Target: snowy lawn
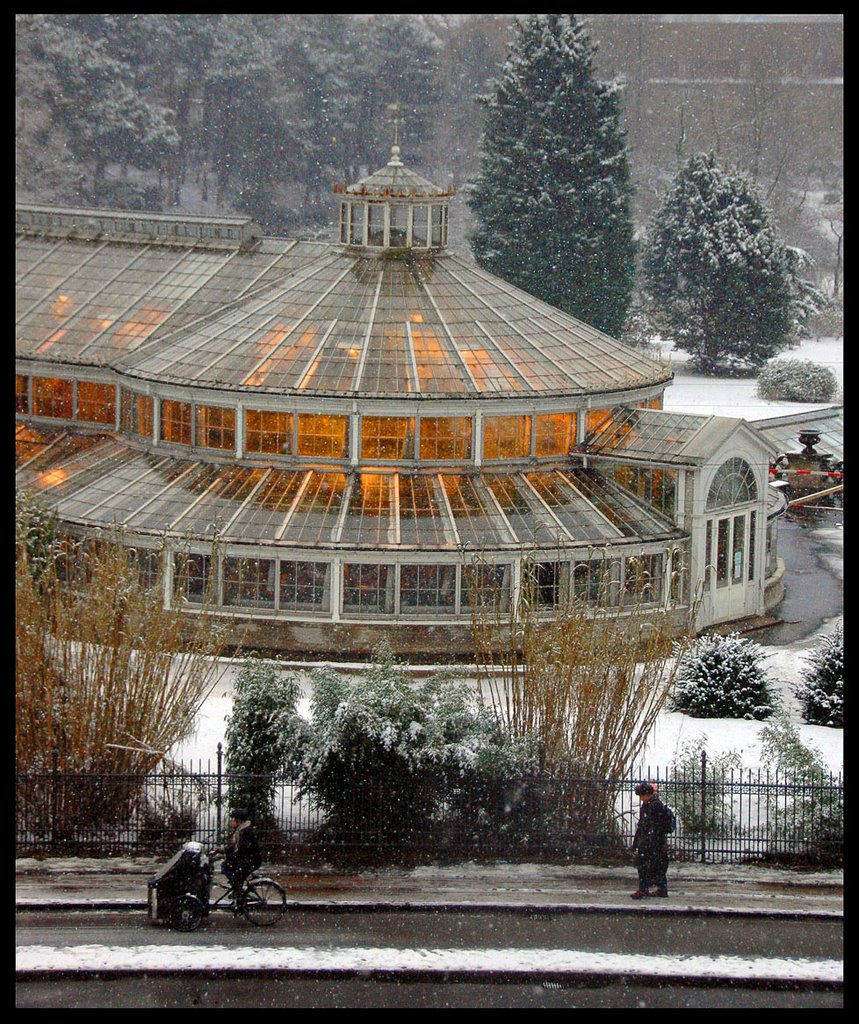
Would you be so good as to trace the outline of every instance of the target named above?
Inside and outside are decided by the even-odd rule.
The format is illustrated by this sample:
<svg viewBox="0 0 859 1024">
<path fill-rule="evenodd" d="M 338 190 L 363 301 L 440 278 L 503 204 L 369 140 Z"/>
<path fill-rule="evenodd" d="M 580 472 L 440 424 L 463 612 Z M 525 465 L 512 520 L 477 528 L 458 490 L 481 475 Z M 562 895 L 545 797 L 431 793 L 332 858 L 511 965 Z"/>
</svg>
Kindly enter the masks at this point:
<svg viewBox="0 0 859 1024">
<path fill-rule="evenodd" d="M 741 417 L 748 420 L 771 418 L 829 407 L 837 402 L 812 404 L 767 401 L 756 396 L 757 381 L 755 377 L 737 378 L 705 376 L 691 373 L 687 368 L 688 355 L 667 345 L 656 342 L 653 353 L 670 359 L 675 373 L 675 381 L 665 392 L 665 409 L 674 412 Z M 783 352 L 775 359 L 792 359 L 809 360 L 831 369 L 838 379 L 839 387 L 843 390 L 843 338 L 822 338 L 818 340 L 806 339 L 795 348 Z"/>
</svg>

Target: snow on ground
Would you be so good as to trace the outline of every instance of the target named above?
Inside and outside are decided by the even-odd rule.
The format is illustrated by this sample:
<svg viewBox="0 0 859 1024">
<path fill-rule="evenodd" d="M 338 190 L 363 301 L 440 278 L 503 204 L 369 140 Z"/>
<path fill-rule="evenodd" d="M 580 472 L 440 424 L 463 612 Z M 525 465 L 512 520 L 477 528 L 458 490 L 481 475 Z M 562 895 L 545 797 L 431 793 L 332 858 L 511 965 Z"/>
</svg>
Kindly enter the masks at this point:
<svg viewBox="0 0 859 1024">
<path fill-rule="evenodd" d="M 745 769 L 756 769 L 761 766 L 761 732 L 766 723 L 732 719 L 711 719 L 693 718 L 683 713 L 666 711 L 660 714 L 640 760 L 641 774 L 652 774 L 647 769 L 665 769 L 676 760 L 683 746 L 705 737 L 708 756 L 712 758 L 730 751 L 740 751 Z M 765 663 L 775 691 L 781 698 L 804 743 L 817 749 L 829 770 L 837 774 L 843 770 L 843 730 L 802 724 L 799 706 L 791 687 L 800 679 L 808 653 L 823 635 L 831 633 L 839 619 L 827 622 L 812 636 L 782 647 L 761 645 L 766 657 Z M 215 763 L 217 744 L 224 743 L 225 721 L 231 710 L 233 681 L 240 667 L 240 662 L 225 661 L 221 678 L 199 714 L 196 735 L 176 749 L 171 756 L 176 760 L 195 768 L 201 760 L 204 770 L 207 762 Z M 309 713 L 309 671 L 297 671 L 304 695 L 299 704 L 299 712 L 306 717 Z"/>
<path fill-rule="evenodd" d="M 653 352 L 663 358 L 670 358 L 675 374 L 674 383 L 665 391 L 665 409 L 674 412 L 735 416 L 750 420 L 770 418 L 810 411 L 831 406 L 834 402 L 813 404 L 769 401 L 756 397 L 757 380 L 753 377 L 746 378 L 705 376 L 689 372 L 687 365 L 689 356 L 669 345 L 656 342 Z M 776 358 L 808 360 L 831 369 L 838 379 L 839 387 L 843 390 L 843 339 L 839 338 L 804 339 L 797 347 L 784 352 Z"/>
<path fill-rule="evenodd" d="M 589 952 L 548 948 L 454 949 L 435 948 L 359 947 L 336 949 L 310 946 L 277 948 L 173 945 L 51 947 L 42 945 L 16 947 L 16 970 L 86 971 L 99 970 L 201 970 L 227 972 L 235 970 L 374 971 L 494 972 L 501 970 L 508 974 L 594 973 L 621 976 L 629 975 L 631 961 L 628 953 Z M 843 961 L 823 959 L 714 955 L 659 955 L 635 954 L 634 969 L 641 976 L 667 978 L 727 978 L 738 980 L 843 981 Z"/>
</svg>

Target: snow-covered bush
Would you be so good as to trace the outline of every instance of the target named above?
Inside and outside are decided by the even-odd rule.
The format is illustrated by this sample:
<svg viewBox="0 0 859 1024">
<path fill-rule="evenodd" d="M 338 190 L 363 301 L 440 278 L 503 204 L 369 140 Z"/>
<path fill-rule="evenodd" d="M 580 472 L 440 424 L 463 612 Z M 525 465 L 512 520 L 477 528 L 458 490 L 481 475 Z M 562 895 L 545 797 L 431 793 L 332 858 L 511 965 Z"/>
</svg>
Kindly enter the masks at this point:
<svg viewBox="0 0 859 1024">
<path fill-rule="evenodd" d="M 765 655 L 760 647 L 735 633 L 727 636 L 712 634 L 699 637 L 680 658 L 677 674 L 670 700 L 670 709 L 684 712 L 694 717 L 711 718 L 741 718 L 751 720 L 764 720 L 774 712 L 774 700 L 762 662 Z"/>
<path fill-rule="evenodd" d="M 843 677 L 844 673 L 843 652 L 843 628 L 840 623 L 833 633 L 822 638 L 821 642 L 806 656 L 807 668 L 800 682 L 795 686 L 794 691 L 801 704 L 804 720 L 809 724 L 843 728 Z"/>
<path fill-rule="evenodd" d="M 763 367 L 758 376 L 757 393 L 760 398 L 773 401 L 829 402 L 835 398 L 838 390 L 837 377 L 831 369 L 808 360 L 794 359 L 778 359 Z"/>
<path fill-rule="evenodd" d="M 271 809 L 277 774 L 298 760 L 303 737 L 303 724 L 297 715 L 297 703 L 300 696 L 300 686 L 295 676 L 282 674 L 277 665 L 269 661 L 248 659 L 241 668 L 234 682 L 232 712 L 228 717 L 225 735 L 227 766 L 229 774 L 229 802 L 232 807 L 245 806 L 255 824 L 263 826 L 271 821 Z"/>
<path fill-rule="evenodd" d="M 442 673 L 423 680 L 412 680 L 395 660 L 388 644 L 380 644 L 368 669 L 357 681 L 326 668 L 313 672 L 312 720 L 307 726 L 301 766 L 302 787 L 316 798 L 327 812 L 329 830 L 346 835 L 357 828 L 368 837 L 409 841 L 429 829 L 439 800 L 445 792 L 463 781 L 472 773 L 490 769 L 494 759 L 485 753 L 485 748 L 498 742 L 498 731 L 494 718 L 479 705 L 476 694 L 465 682 Z"/>
</svg>

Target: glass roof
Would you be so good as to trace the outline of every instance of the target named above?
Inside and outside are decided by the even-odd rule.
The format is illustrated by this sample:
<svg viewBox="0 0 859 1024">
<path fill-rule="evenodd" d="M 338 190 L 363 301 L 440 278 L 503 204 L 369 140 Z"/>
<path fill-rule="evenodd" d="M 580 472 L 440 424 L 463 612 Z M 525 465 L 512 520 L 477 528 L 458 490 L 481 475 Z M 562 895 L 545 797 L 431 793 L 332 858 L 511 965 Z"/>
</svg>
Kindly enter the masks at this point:
<svg viewBox="0 0 859 1024">
<path fill-rule="evenodd" d="M 607 420 L 586 439 L 589 453 L 601 455 L 622 455 L 626 458 L 660 461 L 684 461 L 683 453 L 693 439 L 708 425 L 710 418 L 699 416 L 630 407 Z"/>
<path fill-rule="evenodd" d="M 24 234 L 17 243 L 17 354 L 39 360 L 112 366 L 136 377 L 171 383 L 280 394 L 398 396 L 528 396 L 589 394 L 665 384 L 672 378 L 670 369 L 479 269 L 471 260 L 452 254 L 393 260 L 351 253 L 335 245 L 264 238 L 253 250 L 68 238 L 56 242 Z"/>
<path fill-rule="evenodd" d="M 40 435 L 30 429 L 17 438 L 27 459 L 18 469 L 18 483 L 43 493 L 64 520 L 106 527 L 116 525 L 142 532 L 176 534 L 207 540 L 220 536 L 224 541 L 253 545 L 385 550 L 492 550 L 536 545 L 550 548 L 602 546 L 613 541 L 658 540 L 680 535 L 669 520 L 594 469 L 426 474 L 301 470 L 195 462 L 131 447 L 111 435 L 43 435 L 44 445 L 34 456 Z"/>
<path fill-rule="evenodd" d="M 801 452 L 804 446 L 798 440 L 799 433 L 804 430 L 812 430 L 820 434 L 820 441 L 814 447 L 819 454 L 829 454 L 837 461 L 843 461 L 844 456 L 843 423 L 843 407 L 833 407 L 827 409 L 817 410 L 770 419 L 753 421 L 751 425 L 761 434 L 770 445 L 774 454 L 784 454 L 790 452 Z"/>
</svg>

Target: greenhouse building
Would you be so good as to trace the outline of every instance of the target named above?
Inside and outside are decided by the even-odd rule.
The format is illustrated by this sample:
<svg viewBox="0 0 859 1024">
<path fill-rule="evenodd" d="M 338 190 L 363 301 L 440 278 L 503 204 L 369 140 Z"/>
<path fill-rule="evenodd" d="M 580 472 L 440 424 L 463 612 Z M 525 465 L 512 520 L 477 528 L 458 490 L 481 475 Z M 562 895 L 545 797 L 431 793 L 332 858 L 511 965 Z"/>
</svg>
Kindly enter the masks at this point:
<svg viewBox="0 0 859 1024">
<path fill-rule="evenodd" d="M 396 147 L 383 170 L 339 191 L 340 241 L 332 243 L 267 238 L 251 220 L 19 205 L 16 220 L 16 428 L 18 485 L 37 492 L 55 508 L 69 536 L 116 535 L 139 554 L 142 580 L 162 580 L 164 599 L 194 612 L 210 602 L 230 616 L 245 646 L 307 654 L 365 653 L 385 634 L 401 654 L 467 654 L 474 607 L 515 608 L 526 584 L 546 612 L 571 596 L 625 606 L 696 608 L 698 627 L 762 614 L 776 577 L 775 522 L 768 484 L 769 444 L 742 419 L 674 414 L 661 408 L 671 368 L 505 283 L 446 245 L 451 194 L 405 168 Z"/>
</svg>

